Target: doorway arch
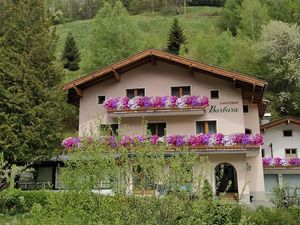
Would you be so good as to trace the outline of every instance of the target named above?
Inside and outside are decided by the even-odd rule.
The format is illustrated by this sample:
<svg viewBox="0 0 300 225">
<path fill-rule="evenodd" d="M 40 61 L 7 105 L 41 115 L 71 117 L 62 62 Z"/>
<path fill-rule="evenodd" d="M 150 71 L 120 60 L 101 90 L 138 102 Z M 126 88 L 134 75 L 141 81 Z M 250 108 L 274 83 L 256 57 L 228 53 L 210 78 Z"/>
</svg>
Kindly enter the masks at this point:
<svg viewBox="0 0 300 225">
<path fill-rule="evenodd" d="M 238 193 L 238 185 L 237 174 L 236 170 L 232 164 L 228 163 L 219 163 L 215 168 L 215 178 L 216 190 L 216 194 L 218 195 L 225 192 L 228 193 Z"/>
</svg>

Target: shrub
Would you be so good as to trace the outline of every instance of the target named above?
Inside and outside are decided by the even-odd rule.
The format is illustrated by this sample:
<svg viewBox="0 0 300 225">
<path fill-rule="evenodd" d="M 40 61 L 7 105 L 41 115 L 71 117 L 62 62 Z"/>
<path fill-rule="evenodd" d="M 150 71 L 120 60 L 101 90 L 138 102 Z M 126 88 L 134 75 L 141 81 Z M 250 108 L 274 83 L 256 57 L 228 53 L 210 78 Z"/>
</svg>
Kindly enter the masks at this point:
<svg viewBox="0 0 300 225">
<path fill-rule="evenodd" d="M 23 191 L 19 189 L 9 189 L 11 190 L 6 190 L 1 192 L 0 195 L 0 213 L 11 214 L 24 213 L 30 211 L 30 210 L 34 204 L 39 204 L 43 206 L 45 206 L 48 202 L 48 198 L 52 192 L 48 191 Z"/>
</svg>

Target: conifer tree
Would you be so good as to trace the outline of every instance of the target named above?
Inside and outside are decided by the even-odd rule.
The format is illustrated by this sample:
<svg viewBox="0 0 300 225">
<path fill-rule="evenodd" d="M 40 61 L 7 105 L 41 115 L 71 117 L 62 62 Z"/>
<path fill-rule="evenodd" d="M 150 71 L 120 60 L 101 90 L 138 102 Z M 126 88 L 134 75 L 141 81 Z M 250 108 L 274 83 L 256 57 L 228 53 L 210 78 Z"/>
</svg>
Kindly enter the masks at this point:
<svg viewBox="0 0 300 225">
<path fill-rule="evenodd" d="M 63 77 L 63 73 L 54 63 L 55 42 L 56 38 L 50 17 L 45 9 L 43 0 L 2 0 L 0 6 L 0 19 L 1 23 L 0 30 L 0 140 L 0 152 L 4 152 L 4 158 L 10 165 L 14 163 L 19 164 L 29 164 L 50 156 L 59 144 L 62 138 L 62 118 L 61 114 L 63 101 L 63 94 L 60 87 Z"/>
<path fill-rule="evenodd" d="M 62 56 L 62 59 L 64 67 L 72 71 L 75 71 L 79 69 L 80 55 L 79 51 L 77 47 L 75 39 L 72 33 L 70 31 L 67 36 L 64 49 Z"/>
<path fill-rule="evenodd" d="M 169 34 L 167 46 L 167 51 L 174 54 L 178 55 L 180 50 L 181 45 L 186 43 L 186 39 L 183 33 L 183 29 L 180 26 L 178 22 L 177 18 L 174 18 L 172 26 L 170 32 L 169 30 Z"/>
</svg>

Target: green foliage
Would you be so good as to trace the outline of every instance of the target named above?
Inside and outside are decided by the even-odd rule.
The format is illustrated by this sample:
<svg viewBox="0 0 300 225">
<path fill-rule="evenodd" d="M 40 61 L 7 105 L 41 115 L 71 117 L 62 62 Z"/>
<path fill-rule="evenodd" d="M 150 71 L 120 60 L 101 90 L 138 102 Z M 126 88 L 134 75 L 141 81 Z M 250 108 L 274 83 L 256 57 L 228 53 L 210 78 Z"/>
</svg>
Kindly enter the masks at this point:
<svg viewBox="0 0 300 225">
<path fill-rule="evenodd" d="M 182 45 L 186 43 L 186 38 L 183 31 L 182 27 L 179 25 L 178 20 L 177 18 L 174 18 L 172 26 L 169 32 L 167 47 L 167 51 L 174 54 L 178 55 L 179 53 L 179 51 Z"/>
<path fill-rule="evenodd" d="M 291 188 L 285 185 L 282 187 L 278 187 L 274 188 L 272 194 L 273 194 L 272 198 L 272 202 L 274 203 L 276 207 L 281 208 L 287 208 L 296 206 L 300 206 L 298 194 L 298 188 Z"/>
<path fill-rule="evenodd" d="M 63 21 L 65 21 L 63 12 L 60 10 L 58 10 L 54 12 L 52 18 L 52 23 L 55 25 L 61 24 L 65 22 Z"/>
<path fill-rule="evenodd" d="M 213 193 L 212 188 L 208 180 L 206 178 L 203 183 L 203 187 L 202 187 L 200 195 L 203 200 L 208 200 L 206 201 L 212 200 L 213 196 Z"/>
<path fill-rule="evenodd" d="M 117 61 L 125 58 L 134 53 L 138 50 L 138 42 L 139 38 L 137 33 L 133 25 L 129 19 L 129 16 L 126 10 L 120 1 L 117 1 L 115 5 L 113 6 L 106 2 L 103 7 L 99 11 L 94 22 L 93 27 L 90 38 L 91 37 L 90 46 L 94 68 L 98 67 L 97 68 L 105 66 Z"/>
<path fill-rule="evenodd" d="M 188 4 L 195 6 L 218 6 L 216 7 L 224 6 L 224 5 L 226 1 L 227 0 L 193 0 Z"/>
<path fill-rule="evenodd" d="M 18 189 L 8 189 L 10 190 L 5 190 L 1 192 L 0 193 L 0 212 L 4 214 L 8 214 L 12 215 L 22 213 L 28 212 L 30 211 L 34 204 L 39 204 L 42 206 L 46 206 L 47 202 L 48 204 L 48 199 L 52 192 L 48 191 L 22 191 Z"/>
<path fill-rule="evenodd" d="M 266 2 L 268 6 L 268 9 L 270 17 L 274 20 L 279 20 L 283 22 L 290 23 L 296 23 L 300 24 L 299 16 L 300 12 L 299 10 L 300 2 L 297 0 L 267 0 Z"/>
<path fill-rule="evenodd" d="M 224 8 L 221 13 L 221 16 L 219 22 L 219 26 L 224 30 L 229 30 L 232 34 L 234 36 L 238 35 L 237 34 L 237 30 L 239 26 L 240 20 L 240 15 L 239 13 L 241 5 L 243 1 L 244 0 L 227 0 L 225 4 Z"/>
<path fill-rule="evenodd" d="M 55 65 L 54 61 L 55 41 L 55 34 L 51 24 L 51 20 L 44 7 L 44 2 L 41 0 L 26 0 L 14 1 L 6 0 L 1 2 L 0 9 L 0 19 L 2 22 L 0 29 L 0 119 L 0 152 L 4 152 L 5 159 L 10 163 L 25 164 L 29 164 L 42 158 L 49 156 L 60 143 L 62 126 L 61 120 L 62 118 L 60 109 L 63 101 L 63 94 L 60 86 L 63 76 L 61 69 Z"/>
<path fill-rule="evenodd" d="M 75 71 L 79 69 L 80 55 L 79 50 L 77 47 L 75 39 L 72 33 L 70 32 L 67 37 L 66 39 L 65 46 L 64 50 L 62 54 L 62 60 L 64 64 L 64 68 L 66 68 L 72 71 Z"/>
<path fill-rule="evenodd" d="M 298 99 L 299 93 L 300 62 L 299 56 L 300 52 L 300 28 L 296 25 L 291 25 L 277 21 L 271 21 L 268 25 L 263 28 L 263 31 L 261 41 L 258 45 L 258 49 L 262 57 L 261 58 L 260 62 L 265 70 L 262 73 L 265 79 L 269 80 L 269 89 L 274 95 L 273 102 L 276 106 L 277 111 L 282 115 L 299 115 L 299 97 Z"/>
<path fill-rule="evenodd" d="M 239 27 L 240 27 L 241 34 L 250 38 L 254 40 L 257 40 L 261 35 L 262 26 L 268 22 L 268 13 L 267 8 L 259 1 L 261 0 L 244 0 L 241 6 L 240 11 L 240 18 L 241 18 Z"/>
</svg>

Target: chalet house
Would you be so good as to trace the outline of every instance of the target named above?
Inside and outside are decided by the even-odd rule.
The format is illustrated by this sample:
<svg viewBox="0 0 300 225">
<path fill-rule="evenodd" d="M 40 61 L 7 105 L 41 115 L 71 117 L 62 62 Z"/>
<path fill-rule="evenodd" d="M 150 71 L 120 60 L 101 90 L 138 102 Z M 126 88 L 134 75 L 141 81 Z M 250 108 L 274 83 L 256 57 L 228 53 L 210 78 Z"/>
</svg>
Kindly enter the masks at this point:
<svg viewBox="0 0 300 225">
<path fill-rule="evenodd" d="M 195 136 L 201 134 L 212 134 L 221 133 L 227 137 L 237 137 L 229 135 L 240 134 L 246 134 L 250 137 L 260 133 L 259 119 L 263 116 L 266 106 L 263 96 L 267 83 L 255 78 L 197 62 L 189 59 L 152 49 L 150 49 L 98 70 L 65 84 L 64 89 L 68 94 L 68 102 L 79 107 L 79 136 L 88 136 L 96 134 L 99 124 L 111 126 L 112 130 L 120 135 L 136 135 L 145 134 L 147 129 L 154 135 L 161 137 L 176 135 Z M 207 156 L 213 167 L 209 180 L 215 193 L 226 191 L 239 194 L 242 202 L 246 203 L 262 201 L 265 199 L 265 191 L 262 158 L 260 143 L 244 142 L 241 137 L 227 145 L 224 140 L 220 146 L 209 144 L 205 147 L 193 147 L 193 151 L 200 155 Z M 227 185 L 216 186 L 216 175 L 220 169 L 221 165 L 224 166 L 224 179 L 231 182 L 231 187 L 227 190 Z M 56 188 L 58 168 L 50 167 L 48 173 L 45 167 L 42 172 L 47 174 Z M 130 101 L 138 96 L 144 96 L 147 101 L 153 101 L 150 108 L 144 101 L 143 107 L 139 107 Z M 173 104 L 171 99 L 176 99 L 176 107 L 169 107 L 168 104 Z M 132 105 L 124 107 L 124 99 Z M 191 103 L 179 102 L 185 99 L 190 99 Z M 147 127 L 141 123 L 146 120 Z M 195 165 L 195 170 L 201 166 Z M 166 100 L 162 106 L 162 99 Z M 159 104 L 155 101 L 159 99 Z M 128 189 L 132 189 L 132 184 Z"/>
<path fill-rule="evenodd" d="M 262 147 L 262 152 L 264 169 L 264 173 L 266 194 L 270 195 L 274 187 L 277 187 L 285 185 L 292 188 L 300 187 L 300 161 L 299 157 L 300 143 L 300 119 L 293 117 L 290 116 L 275 120 L 265 123 L 260 126 L 261 132 L 264 137 L 264 144 Z"/>
</svg>

